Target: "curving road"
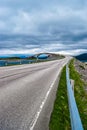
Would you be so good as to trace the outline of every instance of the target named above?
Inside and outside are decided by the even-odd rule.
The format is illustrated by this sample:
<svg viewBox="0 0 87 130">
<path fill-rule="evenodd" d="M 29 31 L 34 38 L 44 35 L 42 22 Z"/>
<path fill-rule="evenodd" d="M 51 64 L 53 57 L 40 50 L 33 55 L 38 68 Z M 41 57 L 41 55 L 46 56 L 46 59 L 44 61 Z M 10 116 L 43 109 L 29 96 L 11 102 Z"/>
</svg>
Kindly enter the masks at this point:
<svg viewBox="0 0 87 130">
<path fill-rule="evenodd" d="M 53 101 L 54 101 L 60 72 L 64 65 L 68 62 L 70 58 L 68 56 L 67 58 L 59 60 L 41 63 L 27 65 L 23 65 L 6 67 L 0 67 L 0 130 L 48 130 L 48 126 L 49 120 L 53 105 Z"/>
</svg>

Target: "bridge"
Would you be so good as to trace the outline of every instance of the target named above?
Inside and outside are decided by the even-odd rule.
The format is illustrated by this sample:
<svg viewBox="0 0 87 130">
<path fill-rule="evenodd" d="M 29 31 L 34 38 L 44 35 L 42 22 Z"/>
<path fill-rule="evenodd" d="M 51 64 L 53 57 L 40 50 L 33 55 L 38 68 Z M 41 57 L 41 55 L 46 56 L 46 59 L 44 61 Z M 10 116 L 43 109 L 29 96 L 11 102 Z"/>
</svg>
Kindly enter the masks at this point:
<svg viewBox="0 0 87 130">
<path fill-rule="evenodd" d="M 59 76 L 62 69 L 69 61 L 71 59 L 70 57 L 66 57 L 66 58 L 58 60 L 40 63 L 14 66 L 6 67 L 0 67 L 0 130 L 48 130 L 49 123 L 50 117 L 52 111 L 55 98 L 56 92 L 58 85 Z M 83 129 L 79 115 L 77 108 L 75 103 L 73 105 L 73 99 L 75 101 L 74 96 L 73 98 L 72 92 L 70 88 L 71 86 L 70 84 L 68 68 L 67 68 L 66 72 L 68 92 L 70 110 L 71 118 L 72 130 L 83 130 Z M 78 117 L 75 119 L 74 113 Z M 76 121 L 77 118 L 77 123 Z"/>
</svg>

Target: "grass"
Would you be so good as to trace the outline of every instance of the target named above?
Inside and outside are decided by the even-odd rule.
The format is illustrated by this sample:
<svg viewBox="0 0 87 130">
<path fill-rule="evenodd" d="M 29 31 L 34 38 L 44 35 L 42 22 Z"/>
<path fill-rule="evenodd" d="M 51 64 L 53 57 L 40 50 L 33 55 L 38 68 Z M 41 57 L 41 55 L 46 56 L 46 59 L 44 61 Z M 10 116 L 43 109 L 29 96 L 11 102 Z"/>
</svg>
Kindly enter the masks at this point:
<svg viewBox="0 0 87 130">
<path fill-rule="evenodd" d="M 75 70 L 74 63 L 74 59 L 72 60 L 71 61 L 69 66 L 70 70 L 70 78 L 74 80 L 75 82 L 74 86 L 76 87 L 74 87 L 75 91 L 74 89 L 75 93 L 75 97 L 77 105 L 81 118 L 84 129 L 85 130 L 87 130 L 87 94 L 84 88 L 85 84 L 86 85 L 84 81 L 81 79 L 81 75 Z"/>
<path fill-rule="evenodd" d="M 67 92 L 66 79 L 66 70 L 64 66 L 64 69 L 62 71 L 59 83 L 58 88 L 56 95 L 56 97 L 54 105 L 53 111 L 51 115 L 49 126 L 49 130 L 68 130 L 72 129 L 70 127 L 70 118 L 68 104 Z"/>
</svg>

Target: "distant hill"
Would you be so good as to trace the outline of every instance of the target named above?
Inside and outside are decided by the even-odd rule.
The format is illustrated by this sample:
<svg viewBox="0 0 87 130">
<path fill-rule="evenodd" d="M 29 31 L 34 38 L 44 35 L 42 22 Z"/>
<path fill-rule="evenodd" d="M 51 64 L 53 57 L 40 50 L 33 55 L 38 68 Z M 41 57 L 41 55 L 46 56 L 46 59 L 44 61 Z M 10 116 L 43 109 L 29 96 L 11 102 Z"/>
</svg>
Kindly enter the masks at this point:
<svg viewBox="0 0 87 130">
<path fill-rule="evenodd" d="M 87 53 L 83 53 L 85 54 L 81 54 L 77 56 L 75 56 L 76 59 L 81 60 L 87 60 Z"/>
</svg>

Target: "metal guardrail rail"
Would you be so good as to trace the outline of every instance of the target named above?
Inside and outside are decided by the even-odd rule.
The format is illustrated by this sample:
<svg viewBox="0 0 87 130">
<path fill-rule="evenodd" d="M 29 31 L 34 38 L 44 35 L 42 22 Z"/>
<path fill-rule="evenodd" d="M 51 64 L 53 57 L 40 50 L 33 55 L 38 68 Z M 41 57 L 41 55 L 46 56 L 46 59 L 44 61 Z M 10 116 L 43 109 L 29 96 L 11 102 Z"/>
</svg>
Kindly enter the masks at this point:
<svg viewBox="0 0 87 130">
<path fill-rule="evenodd" d="M 69 73 L 69 69 L 67 64 L 66 69 L 66 74 L 67 86 L 68 100 L 69 106 L 70 116 L 71 122 L 71 126 L 72 130 L 83 130 L 83 128 L 82 124 L 78 110 L 75 99 L 74 94 L 72 88 L 72 86 L 70 82 Z"/>
</svg>

